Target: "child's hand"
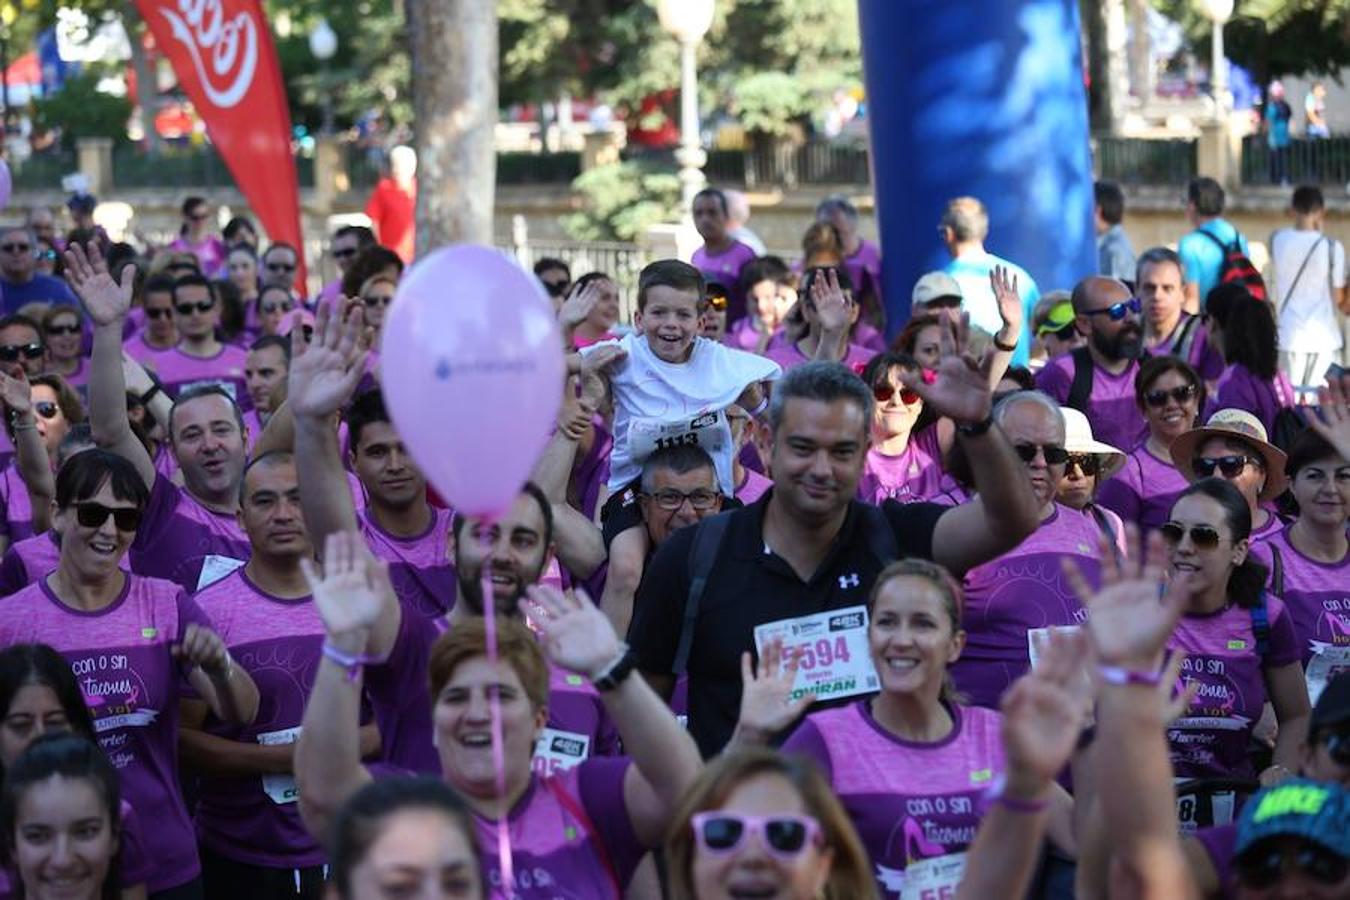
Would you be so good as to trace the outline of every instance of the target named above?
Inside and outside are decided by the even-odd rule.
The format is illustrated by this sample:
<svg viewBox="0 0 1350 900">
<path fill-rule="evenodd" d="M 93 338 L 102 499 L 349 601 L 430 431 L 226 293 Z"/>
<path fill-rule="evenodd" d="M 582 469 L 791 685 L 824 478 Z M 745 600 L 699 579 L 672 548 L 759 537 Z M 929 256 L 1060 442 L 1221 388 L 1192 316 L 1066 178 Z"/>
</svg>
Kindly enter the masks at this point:
<svg viewBox="0 0 1350 900">
<path fill-rule="evenodd" d="M 593 351 L 582 356 L 580 374 L 585 378 L 608 371 L 626 359 L 628 353 L 616 344 L 604 344 Z"/>
</svg>

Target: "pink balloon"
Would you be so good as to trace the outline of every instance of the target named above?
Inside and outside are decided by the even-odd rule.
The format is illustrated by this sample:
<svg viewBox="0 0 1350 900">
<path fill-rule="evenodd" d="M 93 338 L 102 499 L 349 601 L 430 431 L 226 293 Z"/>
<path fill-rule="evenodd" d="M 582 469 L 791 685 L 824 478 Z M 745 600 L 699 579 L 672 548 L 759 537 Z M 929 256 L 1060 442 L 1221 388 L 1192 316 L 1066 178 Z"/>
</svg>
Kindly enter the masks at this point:
<svg viewBox="0 0 1350 900">
<path fill-rule="evenodd" d="M 501 252 L 481 246 L 460 245 L 436 250 L 413 265 L 402 280 L 383 321 L 380 358 L 382 387 L 389 412 L 409 451 L 435 488 L 457 511 L 477 518 L 507 513 L 542 452 L 556 424 L 565 372 L 561 337 L 551 305 L 537 280 Z"/>
<path fill-rule="evenodd" d="M 10 170 L 7 164 L 4 160 L 0 160 L 0 209 L 7 207 L 12 191 L 12 178 Z"/>
</svg>

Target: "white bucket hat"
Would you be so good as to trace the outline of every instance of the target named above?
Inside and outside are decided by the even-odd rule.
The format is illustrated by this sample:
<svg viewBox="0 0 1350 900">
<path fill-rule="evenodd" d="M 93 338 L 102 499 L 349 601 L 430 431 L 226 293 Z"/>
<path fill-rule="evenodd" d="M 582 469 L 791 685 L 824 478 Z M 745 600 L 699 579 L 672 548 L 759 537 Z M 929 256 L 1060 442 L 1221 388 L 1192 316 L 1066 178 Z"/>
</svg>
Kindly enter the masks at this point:
<svg viewBox="0 0 1350 900">
<path fill-rule="evenodd" d="M 1099 482 L 1111 477 L 1124 466 L 1126 459 L 1125 454 L 1117 448 L 1096 440 L 1093 435 L 1090 423 L 1086 416 L 1079 410 L 1066 407 L 1061 407 L 1065 425 L 1065 448 L 1069 453 L 1090 454 L 1100 457 L 1098 478 Z"/>
</svg>

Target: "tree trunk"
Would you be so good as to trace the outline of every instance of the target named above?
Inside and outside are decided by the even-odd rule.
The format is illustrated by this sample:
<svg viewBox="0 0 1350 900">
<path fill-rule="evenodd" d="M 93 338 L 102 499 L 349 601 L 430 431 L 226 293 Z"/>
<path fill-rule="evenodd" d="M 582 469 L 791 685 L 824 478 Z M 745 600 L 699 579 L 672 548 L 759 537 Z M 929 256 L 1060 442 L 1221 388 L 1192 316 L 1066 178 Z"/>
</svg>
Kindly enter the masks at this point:
<svg viewBox="0 0 1350 900">
<path fill-rule="evenodd" d="M 498 38 L 495 0 L 408 0 L 409 32 L 412 49 L 412 87 L 418 160 L 416 226 L 418 256 L 446 244 L 466 242 L 492 244 L 495 179 L 494 129 L 497 120 Z"/>
<path fill-rule="evenodd" d="M 147 27 L 133 4 L 127 3 L 124 8 L 122 18 L 128 37 L 135 76 L 147 151 L 151 154 L 158 154 L 161 144 L 156 127 L 156 120 L 159 109 L 158 83 L 157 72 L 150 64 L 144 48 L 143 42 Z"/>
<path fill-rule="evenodd" d="M 1153 89 L 1153 77 L 1150 54 L 1151 49 L 1148 22 L 1149 0 L 1128 0 L 1131 34 L 1129 62 L 1131 93 L 1145 103 L 1151 101 Z"/>
</svg>

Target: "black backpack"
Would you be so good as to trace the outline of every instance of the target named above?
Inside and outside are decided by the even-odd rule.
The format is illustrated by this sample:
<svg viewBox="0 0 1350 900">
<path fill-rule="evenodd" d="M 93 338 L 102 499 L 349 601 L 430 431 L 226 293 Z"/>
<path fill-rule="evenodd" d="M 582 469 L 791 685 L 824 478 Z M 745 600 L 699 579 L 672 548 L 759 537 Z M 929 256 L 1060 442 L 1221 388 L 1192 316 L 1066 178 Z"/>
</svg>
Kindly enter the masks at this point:
<svg viewBox="0 0 1350 900">
<path fill-rule="evenodd" d="M 1220 247 L 1224 254 L 1219 271 L 1218 284 L 1227 284 L 1234 283 L 1242 285 L 1250 295 L 1259 300 L 1269 300 L 1265 283 L 1258 269 L 1241 249 L 1241 238 L 1238 234 L 1231 243 L 1226 244 L 1212 233 L 1203 229 L 1197 229 L 1198 233 L 1203 234 Z M 1205 298 L 1201 298 L 1202 305 Z"/>
<path fill-rule="evenodd" d="M 1063 405 L 1088 415 L 1086 405 L 1091 395 L 1093 387 L 1095 366 L 1089 348 L 1082 346 L 1071 351 L 1073 366 L 1073 377 L 1068 395 Z M 1140 363 L 1151 356 L 1147 351 L 1142 351 L 1139 357 Z M 1188 334 L 1183 336 L 1183 340 L 1189 338 Z"/>
</svg>

